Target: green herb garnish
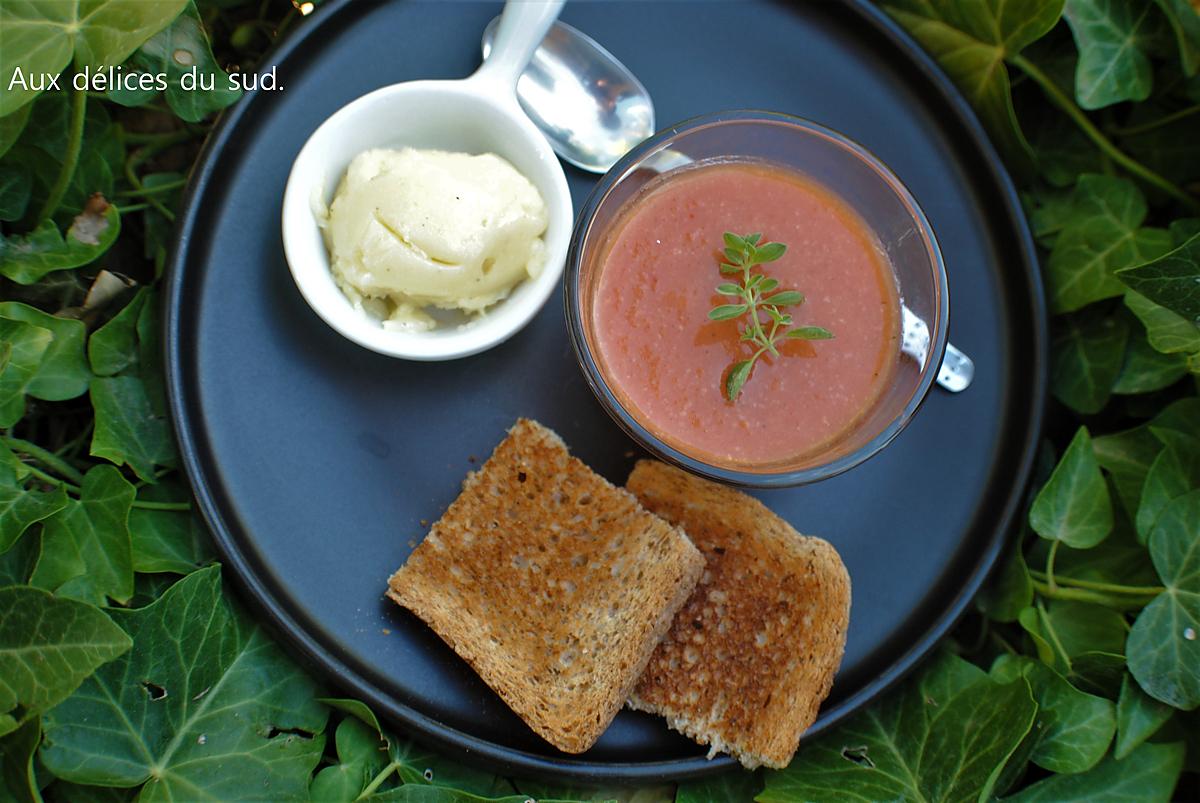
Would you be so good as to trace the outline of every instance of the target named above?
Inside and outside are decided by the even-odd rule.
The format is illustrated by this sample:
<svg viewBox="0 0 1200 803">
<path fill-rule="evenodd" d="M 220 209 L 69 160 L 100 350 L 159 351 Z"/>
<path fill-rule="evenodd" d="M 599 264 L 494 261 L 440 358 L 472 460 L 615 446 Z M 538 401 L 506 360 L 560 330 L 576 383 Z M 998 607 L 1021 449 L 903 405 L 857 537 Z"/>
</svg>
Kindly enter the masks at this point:
<svg viewBox="0 0 1200 803">
<path fill-rule="evenodd" d="M 727 231 L 724 235 L 724 259 L 717 262 L 722 275 L 741 274 L 741 284 L 723 283 L 716 287 L 716 293 L 739 299 L 737 303 L 719 305 L 710 310 L 708 318 L 715 321 L 731 320 L 745 315 L 749 318 L 741 333 L 741 341 L 753 344 L 757 348 L 749 358 L 731 363 L 724 384 L 724 391 L 729 401 L 736 401 L 757 360 L 765 354 L 780 356 L 776 344 L 779 340 L 825 340 L 834 337 L 827 329 L 816 326 L 792 326 L 793 318 L 781 308 L 801 305 L 806 300 L 800 292 L 792 290 L 776 291 L 780 282 L 761 273 L 752 273 L 752 269 L 762 264 L 778 260 L 787 250 L 786 244 L 775 242 L 760 243 L 763 234 L 755 233 L 742 237 Z"/>
</svg>

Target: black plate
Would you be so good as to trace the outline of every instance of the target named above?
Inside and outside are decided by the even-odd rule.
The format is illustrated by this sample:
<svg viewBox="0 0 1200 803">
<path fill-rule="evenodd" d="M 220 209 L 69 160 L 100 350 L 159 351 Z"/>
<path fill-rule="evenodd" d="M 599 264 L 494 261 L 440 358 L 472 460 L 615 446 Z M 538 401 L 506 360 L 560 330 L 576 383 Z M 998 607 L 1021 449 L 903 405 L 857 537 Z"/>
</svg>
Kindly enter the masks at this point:
<svg viewBox="0 0 1200 803">
<path fill-rule="evenodd" d="M 479 36 L 498 4 L 346 1 L 323 6 L 273 54 L 282 91 L 251 93 L 226 115 L 196 170 L 180 221 L 169 275 L 166 326 L 170 397 L 184 461 L 201 509 L 253 611 L 342 693 L 362 698 L 408 733 L 465 757 L 518 773 L 606 780 L 681 778 L 729 768 L 651 716 L 624 711 L 592 750 L 575 758 L 558 753 L 533 734 L 434 634 L 381 596 L 386 580 L 454 496 L 472 461 L 485 457 L 517 416 L 533 417 L 558 430 L 579 457 L 616 482 L 624 480 L 635 449 L 590 395 L 571 352 L 559 295 L 513 340 L 476 358 L 446 363 L 410 363 L 373 354 L 341 338 L 311 313 L 291 281 L 280 241 L 280 203 L 291 162 L 312 129 L 345 102 L 392 81 L 466 77 L 479 63 Z M 845 475 L 806 488 L 757 494 L 801 530 L 829 538 L 844 556 L 855 588 L 845 661 L 812 736 L 868 702 L 912 667 L 955 622 L 993 564 L 1026 484 L 1045 397 L 1045 315 L 1032 244 L 1012 186 L 964 101 L 915 45 L 878 11 L 859 3 L 754 4 L 568 3 L 563 19 L 598 39 L 638 75 L 653 95 L 661 124 L 724 108 L 757 107 L 795 113 L 842 131 L 877 153 L 913 191 L 938 234 L 951 278 L 951 337 L 978 365 L 974 386 L 957 397 L 935 389 L 909 428 L 884 452 Z M 567 168 L 577 209 L 595 177 Z M 752 33 L 753 47 L 729 47 Z"/>
</svg>

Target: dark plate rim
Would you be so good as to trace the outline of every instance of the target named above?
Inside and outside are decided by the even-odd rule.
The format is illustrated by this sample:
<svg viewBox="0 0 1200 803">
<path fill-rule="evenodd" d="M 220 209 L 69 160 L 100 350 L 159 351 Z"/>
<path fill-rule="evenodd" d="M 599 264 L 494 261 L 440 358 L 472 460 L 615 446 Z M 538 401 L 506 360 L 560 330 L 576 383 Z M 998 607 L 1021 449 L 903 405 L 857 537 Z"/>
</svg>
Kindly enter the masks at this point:
<svg viewBox="0 0 1200 803">
<path fill-rule="evenodd" d="M 241 120 L 263 92 L 256 88 L 223 114 L 198 156 L 183 197 L 165 270 L 162 326 L 168 401 L 183 467 L 199 509 L 240 594 L 260 610 L 272 633 L 311 671 L 364 702 L 417 739 L 469 762 L 487 765 L 509 774 L 597 783 L 635 784 L 693 779 L 735 769 L 738 762 L 725 754 L 709 761 L 701 755 L 688 758 L 641 762 L 600 762 L 534 754 L 502 746 L 452 728 L 383 694 L 305 631 L 299 620 L 274 599 L 267 585 L 254 572 L 220 512 L 220 506 L 205 477 L 205 468 L 187 404 L 187 355 L 181 348 L 181 319 L 186 309 L 182 295 L 189 246 L 204 211 L 201 201 L 216 173 L 217 163 Z M 996 191 L 995 219 L 1005 218 L 1003 229 L 1017 235 L 1010 248 L 1021 258 L 1006 277 L 1009 282 L 1023 282 L 1031 314 L 1032 386 L 1026 395 L 1028 428 L 1010 488 L 989 542 L 951 602 L 925 633 L 875 678 L 832 707 L 823 709 L 817 722 L 803 736 L 805 742 L 824 732 L 905 678 L 962 617 L 970 603 L 995 566 L 1029 482 L 1043 422 L 1048 382 L 1048 319 L 1035 246 L 1014 185 L 973 109 L 935 62 L 894 20 L 865 0 L 840 0 L 840 4 L 915 66 L 922 79 L 952 111 L 970 150 L 974 150 Z M 263 58 L 263 67 L 289 59 L 299 51 L 319 45 L 320 31 L 351 6 L 354 0 L 331 0 L 319 7 L 301 30 L 294 31 Z"/>
</svg>

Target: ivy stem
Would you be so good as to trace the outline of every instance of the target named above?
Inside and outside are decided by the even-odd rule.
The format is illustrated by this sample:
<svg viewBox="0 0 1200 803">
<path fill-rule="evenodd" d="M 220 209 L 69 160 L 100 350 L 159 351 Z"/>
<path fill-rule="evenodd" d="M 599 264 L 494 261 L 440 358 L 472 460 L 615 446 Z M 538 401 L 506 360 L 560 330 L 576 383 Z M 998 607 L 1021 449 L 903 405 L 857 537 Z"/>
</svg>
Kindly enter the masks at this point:
<svg viewBox="0 0 1200 803">
<path fill-rule="evenodd" d="M 1006 652 L 1011 655 L 1019 655 L 1018 651 L 1005 639 L 997 632 L 992 629 L 988 629 L 988 638 L 995 642 Z"/>
<path fill-rule="evenodd" d="M 125 168 L 126 177 L 130 183 L 135 189 L 135 191 L 144 195 L 146 203 L 153 207 L 169 221 L 174 222 L 175 218 L 175 214 L 168 209 L 157 199 L 152 195 L 145 195 L 145 189 L 143 184 L 136 174 L 132 160 L 126 163 Z"/>
<path fill-rule="evenodd" d="M 1117 136 L 1133 136 L 1149 132 L 1161 127 L 1166 126 L 1193 115 L 1200 113 L 1200 104 L 1196 104 L 1150 121 L 1129 127 L 1110 129 L 1110 133 Z"/>
<path fill-rule="evenodd" d="M 77 485 L 82 484 L 83 480 L 83 474 L 72 466 L 64 459 L 35 444 L 25 440 L 9 436 L 1 438 L 5 444 L 15 451 L 23 452 L 37 460 L 47 467 L 54 470 L 63 477 Z"/>
<path fill-rule="evenodd" d="M 1057 633 L 1054 629 L 1050 620 L 1049 615 L 1042 601 L 1038 599 L 1036 606 L 1040 614 L 1040 620 L 1047 638 L 1051 641 L 1052 647 L 1061 657 L 1069 672 L 1071 665 L 1070 658 L 1058 637 Z M 1035 587 L 1039 584 L 1035 583 Z"/>
<path fill-rule="evenodd" d="M 26 465 L 27 470 L 34 476 L 50 484 L 61 487 L 68 493 L 77 496 L 82 492 L 79 486 L 65 481 L 43 471 L 35 466 L 30 465 Z"/>
<path fill-rule="evenodd" d="M 1200 211 L 1200 201 L 1169 180 L 1143 165 L 1116 147 L 1092 122 L 1087 116 L 1040 68 L 1020 54 L 1009 56 L 1009 61 L 1038 84 L 1051 101 L 1070 117 L 1087 137 L 1104 153 L 1127 171 L 1179 201 L 1194 211 Z"/>
<path fill-rule="evenodd" d="M 1167 589 L 1162 586 L 1131 586 L 1093 581 L 1059 576 L 1055 578 L 1056 585 L 1069 586 L 1112 594 L 1136 596 L 1153 596 L 1163 592 Z M 1040 581 L 1049 583 L 1047 574 L 1030 569 L 1031 576 Z"/>
<path fill-rule="evenodd" d="M 32 465 L 25 466 L 32 475 L 45 482 L 63 488 L 70 496 L 80 497 L 82 493 L 81 485 L 60 479 Z M 186 512 L 191 510 L 191 504 L 187 502 L 161 502 L 135 499 L 131 503 L 131 507 L 135 509 Z"/>
<path fill-rule="evenodd" d="M 35 221 L 35 229 L 51 216 L 58 208 L 73 178 L 79 159 L 84 128 L 87 96 L 86 91 L 72 89 L 71 114 L 69 122 L 67 146 L 59 173 Z"/>
<path fill-rule="evenodd" d="M 191 510 L 191 504 L 187 502 L 159 502 L 135 499 L 132 506 L 139 509 L 166 511 L 175 511 L 186 512 Z"/>
<path fill-rule="evenodd" d="M 178 180 L 158 185 L 154 187 L 119 191 L 116 195 L 122 197 L 142 197 L 167 192 L 178 189 L 186 185 L 187 179 L 178 179 Z"/>
<path fill-rule="evenodd" d="M 180 129 L 171 131 L 151 133 L 124 131 L 123 136 L 126 142 L 131 145 L 144 145 L 157 144 L 164 141 L 173 144 L 199 136 L 186 129 Z"/>
<path fill-rule="evenodd" d="M 76 457 L 85 440 L 89 437 L 94 428 L 94 421 L 90 420 L 73 439 L 62 446 L 58 453 L 64 454 L 72 458 Z"/>
<path fill-rule="evenodd" d="M 393 761 L 380 771 L 362 791 L 356 800 L 362 800 L 368 797 L 376 791 L 386 780 L 390 775 L 402 766 L 399 762 Z"/>
<path fill-rule="evenodd" d="M 1142 600 L 1132 599 L 1128 596 L 1122 597 L 1085 588 L 1058 586 L 1052 587 L 1046 583 L 1033 578 L 1033 587 L 1041 595 L 1047 598 L 1090 603 L 1119 610 L 1125 610 L 1134 606 Z M 1157 595 L 1145 595 L 1151 598 Z"/>
<path fill-rule="evenodd" d="M 154 197 L 154 191 L 146 189 L 135 171 L 141 164 L 160 152 L 175 145 L 188 141 L 194 137 L 188 130 L 180 130 L 165 135 L 146 145 L 128 158 L 123 169 L 127 179 L 133 188 L 133 193 L 141 197 L 171 222 L 175 220 L 175 214 Z"/>
<path fill-rule="evenodd" d="M 1051 590 L 1057 590 L 1057 584 L 1054 573 L 1054 564 L 1061 541 L 1055 539 L 1050 548 L 1047 558 L 1045 575 L 1048 586 Z"/>
</svg>

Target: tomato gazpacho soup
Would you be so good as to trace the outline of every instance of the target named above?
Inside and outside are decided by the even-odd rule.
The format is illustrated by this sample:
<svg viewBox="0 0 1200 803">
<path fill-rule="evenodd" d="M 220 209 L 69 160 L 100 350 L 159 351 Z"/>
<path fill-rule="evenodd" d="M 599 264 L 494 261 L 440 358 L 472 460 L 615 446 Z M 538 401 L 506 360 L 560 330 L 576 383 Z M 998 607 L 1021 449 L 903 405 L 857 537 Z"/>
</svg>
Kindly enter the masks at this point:
<svg viewBox="0 0 1200 803">
<path fill-rule="evenodd" d="M 742 469 L 798 463 L 834 448 L 863 421 L 890 383 L 899 358 L 900 306 L 895 275 L 873 232 L 848 204 L 822 185 L 797 172 L 759 161 L 702 161 L 664 174 L 643 188 L 614 221 L 601 246 L 589 328 L 601 371 L 622 403 L 643 426 L 676 450 L 710 464 Z M 773 298 L 786 302 L 766 309 Z"/>
</svg>

